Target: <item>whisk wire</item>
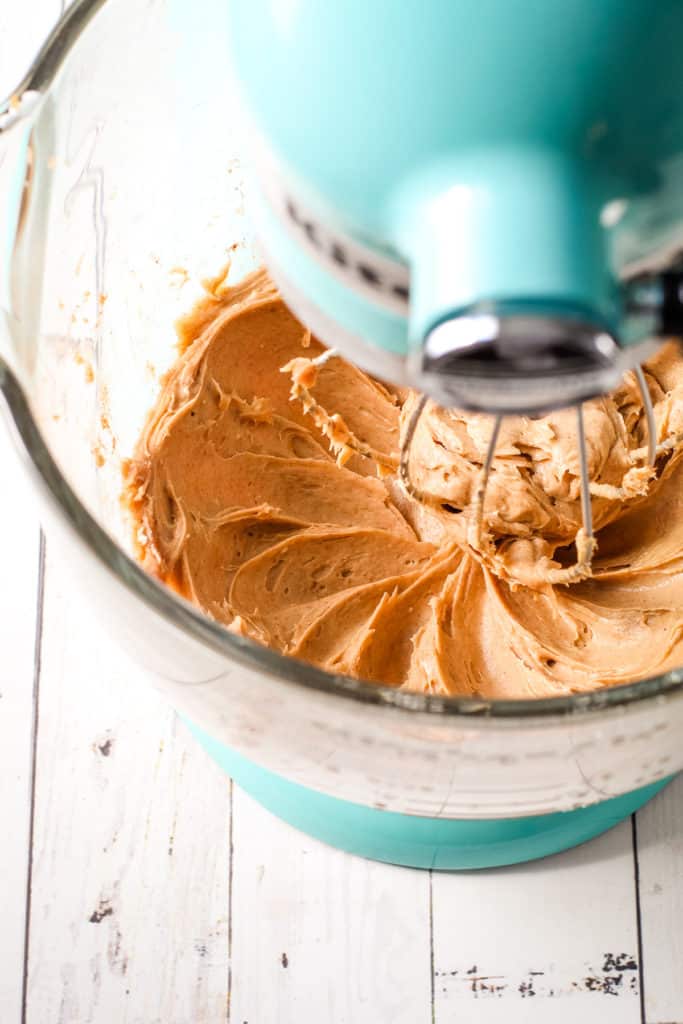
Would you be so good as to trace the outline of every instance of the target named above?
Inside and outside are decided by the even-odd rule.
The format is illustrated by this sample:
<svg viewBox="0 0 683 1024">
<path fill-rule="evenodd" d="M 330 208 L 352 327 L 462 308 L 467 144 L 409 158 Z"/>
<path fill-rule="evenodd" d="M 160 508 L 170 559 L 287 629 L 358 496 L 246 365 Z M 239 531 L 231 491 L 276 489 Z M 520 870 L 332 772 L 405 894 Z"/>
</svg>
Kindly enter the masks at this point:
<svg viewBox="0 0 683 1024">
<path fill-rule="evenodd" d="M 422 394 L 410 416 L 401 448 L 399 464 L 399 476 L 403 485 L 410 496 L 419 500 L 422 496 L 419 490 L 413 484 L 410 473 L 410 456 L 413 438 L 419 421 L 428 400 L 427 396 Z"/>
<path fill-rule="evenodd" d="M 588 456 L 582 404 L 577 404 L 576 409 L 577 435 L 577 446 L 579 461 L 580 498 L 582 525 L 575 538 L 576 550 L 576 560 L 574 564 L 566 567 L 548 567 L 545 571 L 545 581 L 554 584 L 568 584 L 577 582 L 592 575 L 592 561 L 597 545 L 594 534 Z M 494 418 L 486 453 L 480 472 L 475 492 L 469 507 L 469 521 L 467 531 L 467 544 L 486 559 L 491 554 L 484 540 L 484 514 L 486 495 L 501 428 L 503 416 L 498 414 Z M 442 501 L 431 495 L 427 495 L 414 485 L 410 472 L 410 457 L 413 438 L 428 399 L 423 395 L 418 400 L 409 418 L 401 450 L 399 465 L 400 479 L 407 492 L 415 499 L 443 505 Z"/>
<path fill-rule="evenodd" d="M 494 421 L 491 435 L 483 467 L 482 478 L 482 486 L 485 491 L 492 464 L 497 446 L 503 415 L 496 415 Z"/>
<path fill-rule="evenodd" d="M 473 527 L 473 534 L 470 538 L 470 542 L 477 550 L 481 549 L 483 518 L 486 494 L 493 460 L 496 451 L 503 415 L 496 415 L 493 422 L 492 431 L 489 441 L 484 461 L 471 507 Z"/>
<path fill-rule="evenodd" d="M 586 541 L 592 545 L 593 541 L 593 523 L 587 450 L 583 410 L 582 404 L 578 404 L 576 408 L 577 416 L 577 441 L 579 457 L 580 473 L 581 502 L 583 533 Z"/>
<path fill-rule="evenodd" d="M 648 463 L 651 467 L 655 465 L 657 444 L 657 430 L 652 400 L 643 369 L 639 364 L 634 370 L 641 394 L 647 427 L 648 437 Z"/>
</svg>

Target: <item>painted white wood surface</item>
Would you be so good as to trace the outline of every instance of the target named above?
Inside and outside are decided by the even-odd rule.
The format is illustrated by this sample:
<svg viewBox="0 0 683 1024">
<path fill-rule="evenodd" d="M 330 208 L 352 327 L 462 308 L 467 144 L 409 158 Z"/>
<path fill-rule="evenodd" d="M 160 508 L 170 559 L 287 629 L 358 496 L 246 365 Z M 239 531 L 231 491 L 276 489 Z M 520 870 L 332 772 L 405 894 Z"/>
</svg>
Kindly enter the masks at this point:
<svg viewBox="0 0 683 1024">
<path fill-rule="evenodd" d="M 0 581 L 0 807 L 6 823 L 0 874 L 0 1024 L 220 1024 L 346 1024 L 528 1024 L 582 1020 L 586 1024 L 683 1024 L 683 782 L 679 780 L 636 816 L 637 858 L 631 822 L 579 850 L 537 864 L 492 872 L 442 876 L 366 863 L 308 840 L 275 820 L 224 779 L 102 629 L 89 621 L 69 581 L 48 555 L 39 674 L 33 668 L 39 589 L 38 532 L 27 497 L 12 505 L 0 501 L 4 561 Z M 33 0 L 27 5 L 0 4 L 0 92 L 11 87 L 60 5 L 56 0 Z M 4 437 L 0 439 L 3 494 L 14 494 L 15 480 Z M 33 711 L 37 713 L 35 786 L 31 784 Z M 32 789 L 34 802 L 32 864 L 28 853 Z M 30 906 L 28 949 L 24 951 L 25 909 Z M 39 675 L 38 702 L 33 708 L 33 674 Z"/>
<path fill-rule="evenodd" d="M 558 857 L 474 876 L 469 874 L 433 877 L 435 1021 L 463 1024 L 509 1024 L 510 1020 L 533 1024 L 575 1024 L 579 1020 L 615 1024 L 640 1024 L 641 1016 L 637 917 L 636 912 L 631 821 L 627 821 L 593 842 Z"/>
<path fill-rule="evenodd" d="M 429 874 L 366 861 L 339 853 L 282 825 L 236 788 L 233 806 L 234 859 L 233 864 L 232 939 L 233 962 L 232 1021 L 327 1024 L 430 1024 L 432 1019 L 430 965 Z"/>
<path fill-rule="evenodd" d="M 665 1024 L 683 1022 L 683 776 L 678 776 L 658 798 L 647 805 L 636 816 L 637 851 L 642 925 L 644 982 L 647 1024 Z"/>
<path fill-rule="evenodd" d="M 78 1024 L 121 1021 L 136 1024 L 182 1024 L 225 1020 L 228 989 L 230 818 L 230 782 L 201 752 L 128 656 L 109 643 L 105 629 L 94 622 L 60 566 L 47 555 L 45 582 L 38 720 L 26 1018 L 30 1024 Z"/>
</svg>

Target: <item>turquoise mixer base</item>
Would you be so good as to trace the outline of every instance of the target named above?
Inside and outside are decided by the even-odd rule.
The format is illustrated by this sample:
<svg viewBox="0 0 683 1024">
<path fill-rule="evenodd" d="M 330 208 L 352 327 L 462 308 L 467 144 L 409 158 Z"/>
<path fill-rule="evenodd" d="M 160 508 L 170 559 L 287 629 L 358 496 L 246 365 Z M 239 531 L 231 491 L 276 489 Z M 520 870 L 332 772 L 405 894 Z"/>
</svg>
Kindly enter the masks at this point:
<svg viewBox="0 0 683 1024">
<path fill-rule="evenodd" d="M 374 809 L 321 794 L 286 780 L 251 763 L 188 722 L 189 729 L 211 757 L 251 796 L 271 812 L 297 829 L 339 849 L 371 859 L 407 866 L 443 870 L 487 868 L 508 865 L 547 856 L 580 844 L 606 831 L 638 809 L 668 783 L 669 777 L 615 798 L 574 811 L 513 819 L 460 820 L 431 819 Z"/>
</svg>

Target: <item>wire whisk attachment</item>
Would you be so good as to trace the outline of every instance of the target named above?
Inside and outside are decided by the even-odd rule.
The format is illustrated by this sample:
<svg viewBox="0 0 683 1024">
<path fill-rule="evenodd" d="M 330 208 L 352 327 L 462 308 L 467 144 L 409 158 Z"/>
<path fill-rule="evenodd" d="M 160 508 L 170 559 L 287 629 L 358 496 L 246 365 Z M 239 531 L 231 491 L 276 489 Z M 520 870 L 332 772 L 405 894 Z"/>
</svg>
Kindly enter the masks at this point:
<svg viewBox="0 0 683 1024">
<path fill-rule="evenodd" d="M 585 429 L 582 404 L 576 405 L 577 445 L 579 454 L 582 525 L 575 537 L 576 561 L 572 566 L 557 568 L 548 568 L 545 573 L 545 580 L 551 584 L 570 584 L 590 576 L 592 572 L 592 559 L 597 545 L 594 535 Z M 473 529 L 468 537 L 469 542 L 478 552 L 482 550 L 482 535 L 484 504 L 490 473 L 502 421 L 502 416 L 496 416 L 484 463 L 472 506 L 472 521 Z"/>
<path fill-rule="evenodd" d="M 543 580 L 551 584 L 572 584 L 591 576 L 593 558 L 597 548 L 593 521 L 592 496 L 625 500 L 640 492 L 592 482 L 590 478 L 588 453 L 582 404 L 576 405 L 576 432 L 579 467 L 581 526 L 575 536 L 576 560 L 571 566 L 549 566 L 544 571 Z M 490 546 L 485 540 L 484 520 L 486 497 L 502 424 L 503 415 L 495 415 L 487 449 L 468 511 L 467 544 L 486 561 Z M 427 397 L 422 395 L 411 413 L 404 436 L 399 461 L 399 477 L 407 493 L 416 500 L 432 505 L 444 506 L 444 500 L 423 491 L 414 484 L 410 470 L 411 448 L 418 425 L 427 404 Z M 647 444 L 645 450 L 647 464 L 653 472 L 657 457 L 665 447 L 657 445 L 657 429 L 652 401 L 643 370 L 639 365 L 634 371 L 641 395 L 647 434 Z M 649 479 L 652 474 L 644 474 L 639 470 L 640 475 Z"/>
<path fill-rule="evenodd" d="M 656 459 L 661 455 L 669 454 L 683 442 L 683 436 L 668 437 L 658 445 L 655 413 L 644 370 L 638 365 L 633 371 L 641 395 L 647 443 L 631 453 L 634 463 L 618 485 L 590 480 L 589 463 L 583 405 L 576 405 L 576 442 L 578 451 L 581 524 L 574 537 L 576 556 L 574 564 L 561 566 L 548 560 L 534 579 L 549 584 L 572 584 L 591 576 L 597 543 L 594 531 L 592 497 L 624 502 L 647 493 L 648 484 L 655 474 Z M 428 402 L 426 394 L 418 396 L 407 422 L 398 457 L 392 452 L 382 452 L 357 437 L 340 415 L 328 412 L 313 395 L 319 370 L 330 360 L 339 356 L 336 350 L 330 349 L 313 359 L 302 357 L 291 360 L 281 371 L 291 375 L 291 400 L 299 401 L 326 438 L 341 466 L 355 453 L 372 460 L 381 476 L 397 473 L 405 492 L 416 501 L 443 511 L 450 506 L 443 496 L 425 491 L 415 483 L 411 469 L 411 454 L 416 433 Z M 515 579 L 508 566 L 504 566 L 484 528 L 486 499 L 504 417 L 498 414 L 493 417 L 491 433 L 467 512 L 465 541 L 482 562 L 497 562 L 504 578 Z"/>
</svg>

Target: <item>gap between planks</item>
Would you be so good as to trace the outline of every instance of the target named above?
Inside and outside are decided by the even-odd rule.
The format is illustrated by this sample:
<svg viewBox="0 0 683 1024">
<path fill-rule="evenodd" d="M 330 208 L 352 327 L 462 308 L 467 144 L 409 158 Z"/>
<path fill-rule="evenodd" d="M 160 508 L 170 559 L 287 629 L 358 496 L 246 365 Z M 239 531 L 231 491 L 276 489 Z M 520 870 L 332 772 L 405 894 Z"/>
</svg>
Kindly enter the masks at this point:
<svg viewBox="0 0 683 1024">
<path fill-rule="evenodd" d="M 3 917 L 0 932 L 0 1020 L 5 1024 L 19 1024 L 22 1011 L 22 980 L 25 955 L 27 873 L 30 854 L 30 818 L 32 727 L 34 712 L 33 696 L 37 613 L 36 607 L 39 602 L 40 533 L 37 520 L 32 513 L 31 495 L 20 473 L 16 457 L 0 422 L 0 462 L 6 494 L 13 498 L 0 503 L 0 533 L 4 539 L 2 569 L 0 576 L 0 815 L 5 826 L 0 877 L 0 911 Z"/>
<path fill-rule="evenodd" d="M 21 989 L 21 1022 L 25 1024 L 27 1015 L 27 993 L 30 938 L 31 897 L 32 889 L 36 767 L 39 721 L 39 702 L 43 620 L 46 542 L 44 533 L 40 529 L 39 538 L 38 573 L 36 600 L 32 697 L 31 703 L 32 707 L 30 744 L 29 797 L 28 847 L 27 856 L 25 908 L 24 917 L 23 958 Z"/>
</svg>

